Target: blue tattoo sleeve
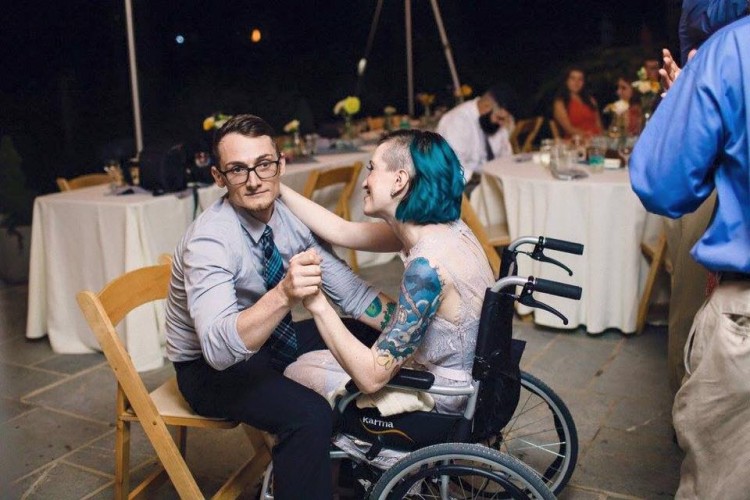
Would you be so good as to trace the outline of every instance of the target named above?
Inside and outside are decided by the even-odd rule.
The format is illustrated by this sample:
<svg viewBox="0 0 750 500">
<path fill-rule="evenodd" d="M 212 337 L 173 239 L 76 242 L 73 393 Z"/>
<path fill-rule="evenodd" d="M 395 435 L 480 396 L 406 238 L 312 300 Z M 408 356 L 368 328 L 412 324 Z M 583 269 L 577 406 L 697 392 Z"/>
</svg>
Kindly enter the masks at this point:
<svg viewBox="0 0 750 500">
<path fill-rule="evenodd" d="M 435 268 L 431 266 L 427 259 L 420 257 L 410 262 L 404 272 L 396 312 L 390 323 L 376 343 L 378 354 L 378 364 L 388 369 L 401 364 L 413 354 L 422 341 L 427 328 L 439 307 L 442 299 L 442 284 Z"/>
</svg>

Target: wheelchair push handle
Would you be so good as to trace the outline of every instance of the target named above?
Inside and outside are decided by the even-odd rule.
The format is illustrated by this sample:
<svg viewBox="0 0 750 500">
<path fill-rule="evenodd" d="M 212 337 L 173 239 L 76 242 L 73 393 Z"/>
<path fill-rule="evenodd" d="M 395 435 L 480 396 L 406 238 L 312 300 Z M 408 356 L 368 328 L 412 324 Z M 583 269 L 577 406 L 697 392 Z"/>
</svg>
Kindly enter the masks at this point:
<svg viewBox="0 0 750 500">
<path fill-rule="evenodd" d="M 581 244 L 564 240 L 549 238 L 544 237 L 543 245 L 546 249 L 558 251 L 578 255 L 582 255 L 585 247 Z"/>
<path fill-rule="evenodd" d="M 563 283 L 539 278 L 535 278 L 534 281 L 534 291 L 545 293 L 575 300 L 580 300 L 582 293 L 582 288 L 578 286 Z"/>
</svg>

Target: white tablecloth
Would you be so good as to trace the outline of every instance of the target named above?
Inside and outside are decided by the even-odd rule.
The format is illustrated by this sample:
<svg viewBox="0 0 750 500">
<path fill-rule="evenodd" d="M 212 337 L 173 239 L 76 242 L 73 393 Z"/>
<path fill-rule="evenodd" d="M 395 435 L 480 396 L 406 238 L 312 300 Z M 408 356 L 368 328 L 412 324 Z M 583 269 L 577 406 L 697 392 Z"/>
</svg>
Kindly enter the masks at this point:
<svg viewBox="0 0 750 500">
<path fill-rule="evenodd" d="M 492 160 L 484 166 L 482 181 L 473 194 L 471 202 L 484 224 L 497 223 L 506 218 L 511 238 L 539 235 L 582 243 L 585 247 L 584 255 L 577 256 L 551 251 L 545 253 L 566 264 L 575 274 L 571 277 L 555 265 L 539 263 L 524 256 L 518 256 L 519 276 L 530 275 L 577 285 L 584 289 L 580 302 L 536 293 L 538 299 L 560 311 L 570 320 L 569 329 L 585 324 L 589 333 L 598 333 L 609 328 L 616 328 L 626 332 L 634 332 L 639 298 L 647 271 L 647 263 L 640 252 L 640 243 L 658 236 L 663 220 L 647 213 L 631 189 L 627 169 L 607 170 L 600 173 L 590 173 L 588 178 L 572 181 L 556 180 L 547 168 L 530 162 L 517 162 L 513 158 Z M 562 321 L 549 313 L 537 309 L 534 314 L 535 322 L 542 325 L 563 328 Z"/>
<path fill-rule="evenodd" d="M 98 350 L 98 345 L 75 300 L 75 294 L 82 290 L 100 290 L 107 282 L 129 270 L 156 263 L 159 255 L 171 252 L 193 219 L 194 204 L 191 192 L 155 197 L 149 194 L 110 195 L 108 186 L 97 186 L 68 192 L 40 196 L 35 200 L 32 230 L 28 310 L 26 338 L 40 338 L 48 334 L 53 351 L 61 353 L 84 353 Z M 128 316 L 118 330 L 125 342 L 137 369 L 142 371 L 160 367 L 163 363 L 164 325 L 163 304 L 141 307 Z M 301 190 L 310 172 L 315 169 L 345 165 L 370 159 L 371 152 L 350 153 L 318 156 L 316 162 L 289 164 L 283 182 L 297 190 Z M 199 190 L 199 205 L 204 208 L 221 196 L 225 190 L 212 186 Z M 358 252 L 359 266 L 373 265 L 391 259 L 394 254 L 375 254 Z M 362 190 L 357 189 L 351 201 L 351 214 L 362 220 Z M 338 193 L 324 193 L 321 202 L 326 205 Z M 362 169 L 360 181 L 364 178 L 366 170 Z"/>
</svg>

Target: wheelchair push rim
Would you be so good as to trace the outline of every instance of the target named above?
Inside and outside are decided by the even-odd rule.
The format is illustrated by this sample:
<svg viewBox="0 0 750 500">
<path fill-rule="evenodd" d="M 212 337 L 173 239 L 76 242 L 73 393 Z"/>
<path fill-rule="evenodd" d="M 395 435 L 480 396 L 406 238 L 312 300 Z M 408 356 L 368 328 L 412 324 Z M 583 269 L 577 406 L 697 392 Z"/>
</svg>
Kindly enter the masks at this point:
<svg viewBox="0 0 750 500">
<path fill-rule="evenodd" d="M 383 475 L 373 488 L 369 498 L 373 500 L 388 500 L 404 498 L 415 499 L 486 499 L 490 498 L 539 499 L 553 499 L 554 495 L 544 484 L 540 477 L 530 468 L 514 458 L 482 445 L 457 443 L 445 443 L 424 448 L 412 453 L 397 463 Z"/>
</svg>

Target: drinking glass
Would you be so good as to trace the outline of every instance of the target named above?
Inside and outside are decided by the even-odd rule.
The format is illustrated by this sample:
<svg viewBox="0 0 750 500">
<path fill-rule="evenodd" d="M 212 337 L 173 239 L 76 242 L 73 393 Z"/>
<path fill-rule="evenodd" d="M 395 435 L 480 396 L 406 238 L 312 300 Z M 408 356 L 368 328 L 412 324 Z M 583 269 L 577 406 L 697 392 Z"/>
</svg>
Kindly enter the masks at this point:
<svg viewBox="0 0 750 500">
<path fill-rule="evenodd" d="M 629 159 L 632 153 L 633 148 L 637 137 L 628 136 L 621 142 L 618 148 L 618 154 L 622 157 L 623 161 L 623 165 L 627 168 L 629 164 Z"/>
<path fill-rule="evenodd" d="M 550 165 L 552 150 L 555 143 L 553 139 L 543 139 L 541 143 L 540 150 L 540 161 L 542 165 L 546 166 Z"/>
</svg>

